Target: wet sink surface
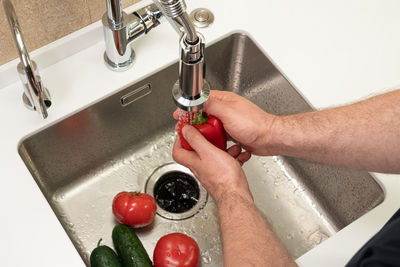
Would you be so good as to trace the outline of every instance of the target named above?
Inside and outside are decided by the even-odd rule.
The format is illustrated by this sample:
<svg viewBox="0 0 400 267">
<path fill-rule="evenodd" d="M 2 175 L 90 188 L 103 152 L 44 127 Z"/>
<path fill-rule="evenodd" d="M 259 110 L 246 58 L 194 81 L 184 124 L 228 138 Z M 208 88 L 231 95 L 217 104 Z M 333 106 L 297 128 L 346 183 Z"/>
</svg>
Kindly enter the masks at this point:
<svg viewBox="0 0 400 267">
<path fill-rule="evenodd" d="M 115 222 L 111 208 L 112 199 L 117 192 L 128 190 L 152 191 L 153 186 L 150 181 L 157 175 L 177 170 L 191 174 L 189 170 L 173 163 L 171 153 L 175 136 L 173 119 L 171 115 L 175 108 L 171 95 L 171 89 L 177 78 L 178 65 L 175 63 L 158 72 L 139 81 L 47 128 L 22 140 L 19 147 L 20 154 L 71 240 L 87 265 L 90 253 L 96 246 L 98 239 L 103 238 L 103 244 L 112 245 L 111 232 Z M 253 157 L 244 168 L 257 205 L 293 258 L 297 258 L 382 202 L 384 197 L 382 189 L 368 173 L 314 163 L 294 158 L 280 157 Z M 313 110 L 307 103 L 248 36 L 242 33 L 235 33 L 209 46 L 206 51 L 207 67 L 207 78 L 213 89 L 233 91 L 249 99 L 268 112 L 276 114 L 286 114 Z M 196 239 L 201 249 L 202 266 L 222 266 L 222 252 L 216 207 L 211 197 L 202 191 L 199 203 L 183 214 L 172 214 L 159 209 L 159 214 L 152 225 L 137 232 L 150 256 L 158 239 L 166 233 L 175 232 L 184 232 Z"/>
</svg>

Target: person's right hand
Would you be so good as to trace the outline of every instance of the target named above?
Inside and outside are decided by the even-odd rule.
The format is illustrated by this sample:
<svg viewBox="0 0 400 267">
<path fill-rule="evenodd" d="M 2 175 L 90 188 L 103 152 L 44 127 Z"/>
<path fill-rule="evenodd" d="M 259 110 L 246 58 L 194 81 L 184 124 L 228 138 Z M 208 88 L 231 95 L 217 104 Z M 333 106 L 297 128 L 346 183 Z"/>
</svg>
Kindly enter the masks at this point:
<svg viewBox="0 0 400 267">
<path fill-rule="evenodd" d="M 190 125 L 185 125 L 181 131 L 185 139 L 193 149 L 193 151 L 186 150 L 182 146 L 180 137 L 178 136 L 175 142 L 172 155 L 174 160 L 178 163 L 183 165 L 191 170 L 191 171 L 198 179 L 215 200 L 217 205 L 227 196 L 240 196 L 248 201 L 253 202 L 252 196 L 248 185 L 247 180 L 241 165 L 249 159 L 251 155 L 247 152 L 241 152 L 241 148 L 236 145 L 231 147 L 226 151 L 221 150 L 209 142 L 197 129 Z"/>
<path fill-rule="evenodd" d="M 209 98 L 204 105 L 203 111 L 219 118 L 222 122 L 225 130 L 234 141 L 239 143 L 249 152 L 256 155 L 273 155 L 273 153 L 268 146 L 271 136 L 271 130 L 276 116 L 267 113 L 253 103 L 243 97 L 231 92 L 212 90 Z M 179 119 L 177 110 L 174 114 L 175 119 Z"/>
</svg>

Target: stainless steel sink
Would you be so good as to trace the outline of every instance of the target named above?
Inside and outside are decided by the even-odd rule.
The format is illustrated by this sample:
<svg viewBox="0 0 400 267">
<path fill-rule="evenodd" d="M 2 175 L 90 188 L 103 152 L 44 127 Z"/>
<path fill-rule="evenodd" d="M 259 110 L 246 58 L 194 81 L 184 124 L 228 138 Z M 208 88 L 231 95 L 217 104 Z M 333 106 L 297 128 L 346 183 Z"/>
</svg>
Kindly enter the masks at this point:
<svg viewBox="0 0 400 267">
<path fill-rule="evenodd" d="M 178 65 L 176 63 L 137 82 L 49 127 L 22 140 L 19 147 L 20 154 L 71 240 L 87 265 L 90 253 L 95 247 L 99 238 L 112 247 L 111 232 L 115 222 L 111 208 L 112 199 L 117 192 L 124 190 L 146 190 L 153 194 L 154 184 L 162 174 L 177 171 L 191 174 L 189 170 L 172 162 L 171 151 L 175 137 L 172 113 L 175 107 L 171 97 L 171 89 L 177 78 Z M 297 258 L 382 202 L 384 198 L 383 190 L 368 173 L 324 165 L 288 157 L 253 157 L 244 167 L 257 205 L 293 258 Z M 213 89 L 231 90 L 250 99 L 266 111 L 277 114 L 285 114 L 313 110 L 310 106 L 277 69 L 251 39 L 243 33 L 234 33 L 208 47 L 206 51 L 207 65 L 207 78 Z M 203 266 L 222 266 L 222 251 L 215 202 L 202 189 L 199 202 L 190 210 L 180 214 L 160 210 L 152 226 L 136 231 L 151 256 L 157 240 L 164 234 L 176 231 L 186 233 L 196 239 L 201 249 Z"/>
</svg>

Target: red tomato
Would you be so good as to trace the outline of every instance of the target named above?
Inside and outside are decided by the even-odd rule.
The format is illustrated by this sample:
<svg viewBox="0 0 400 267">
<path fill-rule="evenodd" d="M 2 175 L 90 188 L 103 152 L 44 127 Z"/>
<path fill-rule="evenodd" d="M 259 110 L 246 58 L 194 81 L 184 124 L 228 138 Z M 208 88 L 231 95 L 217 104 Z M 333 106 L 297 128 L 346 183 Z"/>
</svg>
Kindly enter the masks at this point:
<svg viewBox="0 0 400 267">
<path fill-rule="evenodd" d="M 114 214 L 117 220 L 123 224 L 126 224 L 132 227 L 137 228 L 146 226 L 152 223 L 153 220 L 156 213 L 157 206 L 155 201 L 153 197 L 149 195 L 144 193 L 132 192 L 126 192 L 124 191 L 119 193 L 115 196 L 113 201 L 112 208 Z"/>
<path fill-rule="evenodd" d="M 194 267 L 198 266 L 199 260 L 199 248 L 195 240 L 188 236 L 184 234 L 180 233 L 174 233 L 163 236 L 157 243 L 154 252 L 153 259 L 154 263 L 154 267 Z"/>
</svg>

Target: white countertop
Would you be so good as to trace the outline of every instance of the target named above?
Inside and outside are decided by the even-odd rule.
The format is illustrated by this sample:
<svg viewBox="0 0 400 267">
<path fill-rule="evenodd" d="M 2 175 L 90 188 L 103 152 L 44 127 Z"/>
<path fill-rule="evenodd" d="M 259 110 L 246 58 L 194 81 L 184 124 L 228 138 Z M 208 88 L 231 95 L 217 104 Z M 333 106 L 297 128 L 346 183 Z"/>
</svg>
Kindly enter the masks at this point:
<svg viewBox="0 0 400 267">
<path fill-rule="evenodd" d="M 32 56 L 38 63 L 43 81 L 51 93 L 53 102 L 48 119 L 43 120 L 35 113 L 24 108 L 21 99 L 22 89 L 15 73 L 17 59 L 0 67 L 0 144 L 1 150 L 0 209 L 2 213 L 0 228 L 1 266 L 39 266 L 43 267 L 85 266 L 17 152 L 18 142 L 25 136 L 65 117 L 69 114 L 162 67 L 178 58 L 177 35 L 165 20 L 160 26 L 134 44 L 137 56 L 134 68 L 122 73 L 110 72 L 103 63 L 104 45 L 100 21 L 34 52 Z M 213 11 L 216 18 L 214 24 L 209 28 L 201 31 L 209 43 L 235 30 L 244 30 L 250 34 L 305 97 L 317 108 L 343 104 L 391 89 L 400 88 L 400 28 L 400 1 L 346 0 L 327 1 L 263 0 L 231 1 L 225 0 L 188 0 L 189 10 L 199 7 L 206 7 Z M 382 204 L 301 257 L 296 262 L 301 266 L 342 266 L 391 216 L 400 206 L 400 175 L 375 174 L 387 194 Z"/>
</svg>

